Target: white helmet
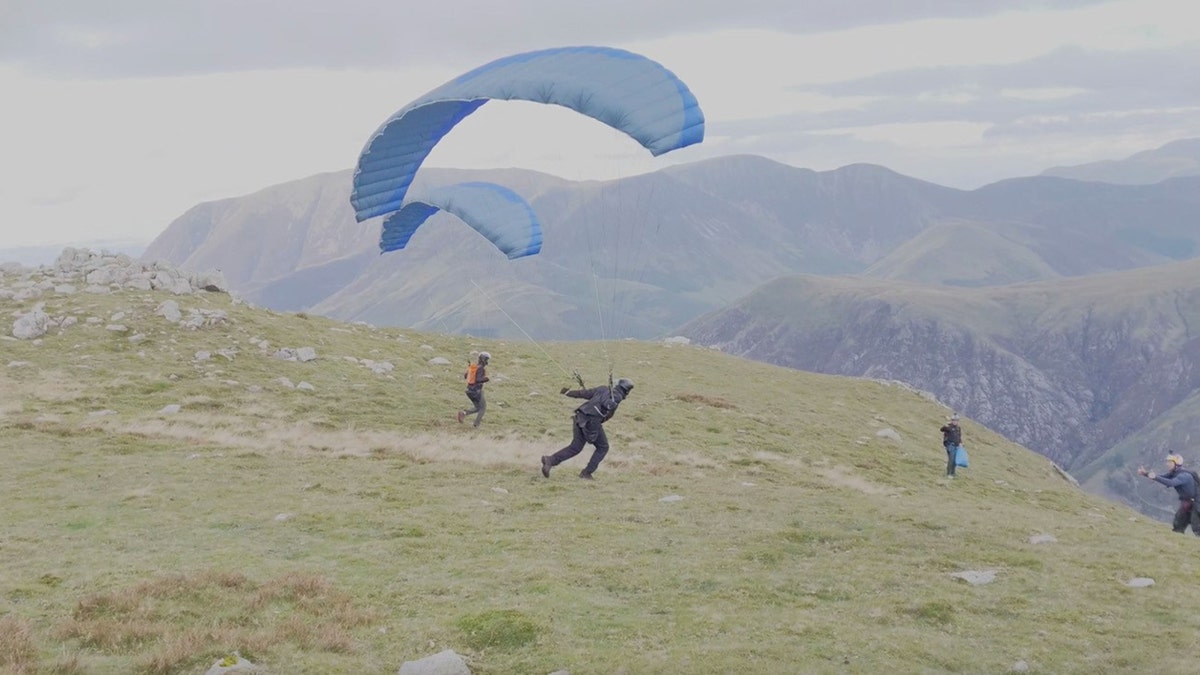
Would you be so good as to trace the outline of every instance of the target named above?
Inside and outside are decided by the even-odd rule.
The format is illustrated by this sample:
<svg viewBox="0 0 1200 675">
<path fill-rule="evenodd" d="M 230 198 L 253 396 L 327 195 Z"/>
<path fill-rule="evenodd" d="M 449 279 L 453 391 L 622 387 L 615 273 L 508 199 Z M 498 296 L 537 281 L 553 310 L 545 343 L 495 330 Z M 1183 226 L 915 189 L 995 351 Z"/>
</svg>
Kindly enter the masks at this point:
<svg viewBox="0 0 1200 675">
<path fill-rule="evenodd" d="M 479 359 L 485 363 L 490 362 L 490 353 L 486 352 L 487 351 L 483 351 L 479 353 Z"/>
</svg>

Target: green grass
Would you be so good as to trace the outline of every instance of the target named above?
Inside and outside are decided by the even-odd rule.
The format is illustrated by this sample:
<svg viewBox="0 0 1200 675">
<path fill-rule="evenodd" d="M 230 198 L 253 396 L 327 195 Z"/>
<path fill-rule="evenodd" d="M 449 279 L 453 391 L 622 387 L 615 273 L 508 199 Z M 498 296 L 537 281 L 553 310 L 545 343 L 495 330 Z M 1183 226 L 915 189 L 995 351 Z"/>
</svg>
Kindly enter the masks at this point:
<svg viewBox="0 0 1200 675">
<path fill-rule="evenodd" d="M 369 328 L 236 306 L 219 294 L 180 298 L 181 306 L 226 309 L 230 324 L 187 332 L 152 314 L 164 294 L 47 297 L 50 314 L 80 316 L 80 324 L 33 342 L 0 341 L 0 495 L 0 671 L 60 673 L 198 673 L 235 651 L 275 672 L 395 672 L 402 662 L 451 648 L 467 657 L 474 673 L 1004 672 L 1021 659 L 1036 673 L 1193 672 L 1200 598 L 1197 541 L 1067 485 L 1044 459 L 970 422 L 964 424 L 973 464 L 952 484 L 939 480 L 944 460 L 937 430 L 946 410 L 898 386 L 789 371 L 691 347 L 629 342 L 536 345 Z M 574 367 L 595 385 L 607 378 L 606 351 L 637 387 L 608 427 L 613 448 L 593 484 L 574 478 L 587 453 L 541 478 L 537 459 L 569 441 L 572 402 L 555 394 Z M 488 415 L 481 429 L 457 424 L 452 413 L 466 402 L 460 375 L 473 348 L 493 353 Z M 147 340 L 137 345 L 81 320 L 118 311 Z M 255 337 L 278 347 L 315 346 L 320 359 L 307 364 L 278 361 L 249 342 Z M 971 569 L 997 569 L 995 583 L 973 587 L 949 575 Z M 345 356 L 395 363 L 391 379 Z M 313 383 L 312 392 L 281 387 L 279 377 Z M 1123 585 L 1135 575 L 1157 579 L 1148 590 Z M 1030 545 L 1029 536 L 1054 533 L 1059 543 Z M 884 427 L 898 431 L 901 442 L 875 436 Z M 183 406 L 175 416 L 157 413 L 172 402 Z M 214 353 L 227 348 L 239 350 L 231 362 Z M 454 366 L 427 365 L 440 354 Z M 18 305 L 0 299 L 6 317 Z"/>
</svg>

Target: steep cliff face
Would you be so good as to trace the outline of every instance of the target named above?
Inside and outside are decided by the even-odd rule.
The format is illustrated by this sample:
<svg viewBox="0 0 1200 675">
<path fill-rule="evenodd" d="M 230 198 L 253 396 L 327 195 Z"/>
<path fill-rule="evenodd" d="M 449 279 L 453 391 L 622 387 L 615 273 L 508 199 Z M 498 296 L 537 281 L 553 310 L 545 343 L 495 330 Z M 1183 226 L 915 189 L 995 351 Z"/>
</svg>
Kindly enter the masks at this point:
<svg viewBox="0 0 1200 675">
<path fill-rule="evenodd" d="M 1082 444 L 1082 421 L 1086 416 L 1085 406 L 1068 393 L 1070 386 L 1056 381 L 1025 358 L 1000 346 L 994 339 L 954 323 L 938 319 L 901 316 L 887 301 L 869 300 L 856 307 L 846 307 L 837 326 L 795 331 L 788 323 L 736 310 L 720 313 L 720 318 L 700 319 L 682 332 L 702 344 L 712 345 L 733 354 L 808 371 L 898 380 L 935 394 L 939 400 L 1061 464 L 1068 465 Z M 936 425 L 930 428 L 934 439 Z"/>
</svg>

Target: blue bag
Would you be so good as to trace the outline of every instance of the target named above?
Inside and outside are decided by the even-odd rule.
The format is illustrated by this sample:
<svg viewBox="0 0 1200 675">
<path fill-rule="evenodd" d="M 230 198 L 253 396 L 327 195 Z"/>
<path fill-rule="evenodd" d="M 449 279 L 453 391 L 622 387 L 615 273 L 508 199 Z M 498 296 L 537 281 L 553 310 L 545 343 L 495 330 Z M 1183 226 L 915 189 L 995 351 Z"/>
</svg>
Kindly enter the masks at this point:
<svg viewBox="0 0 1200 675">
<path fill-rule="evenodd" d="M 968 455 L 963 445 L 959 444 L 956 448 L 955 455 L 955 465 L 958 467 L 968 467 L 969 465 Z"/>
</svg>

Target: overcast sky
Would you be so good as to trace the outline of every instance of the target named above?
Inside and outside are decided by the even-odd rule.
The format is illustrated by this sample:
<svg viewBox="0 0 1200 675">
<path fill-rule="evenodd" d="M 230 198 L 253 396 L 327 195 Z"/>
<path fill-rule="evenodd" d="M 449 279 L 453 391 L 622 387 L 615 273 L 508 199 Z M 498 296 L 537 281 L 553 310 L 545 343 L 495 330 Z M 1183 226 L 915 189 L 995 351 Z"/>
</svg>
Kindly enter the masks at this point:
<svg viewBox="0 0 1200 675">
<path fill-rule="evenodd" d="M 510 53 L 571 44 L 601 44 L 638 51 L 676 72 L 696 94 L 708 120 L 705 143 L 654 159 L 633 141 L 592 120 L 561 108 L 523 103 L 492 103 L 465 121 L 436 148 L 427 166 L 528 167 L 575 179 L 613 177 L 723 154 L 754 152 L 792 165 L 823 170 L 858 162 L 877 163 L 918 178 L 964 188 L 1062 165 L 1117 158 L 1200 134 L 1200 28 L 1195 0 L 610 0 L 600 3 L 560 0 L 0 0 L 0 248 L 113 239 L 150 240 L 192 205 L 319 173 L 350 168 L 375 127 L 404 104 L 465 70 Z"/>
</svg>

